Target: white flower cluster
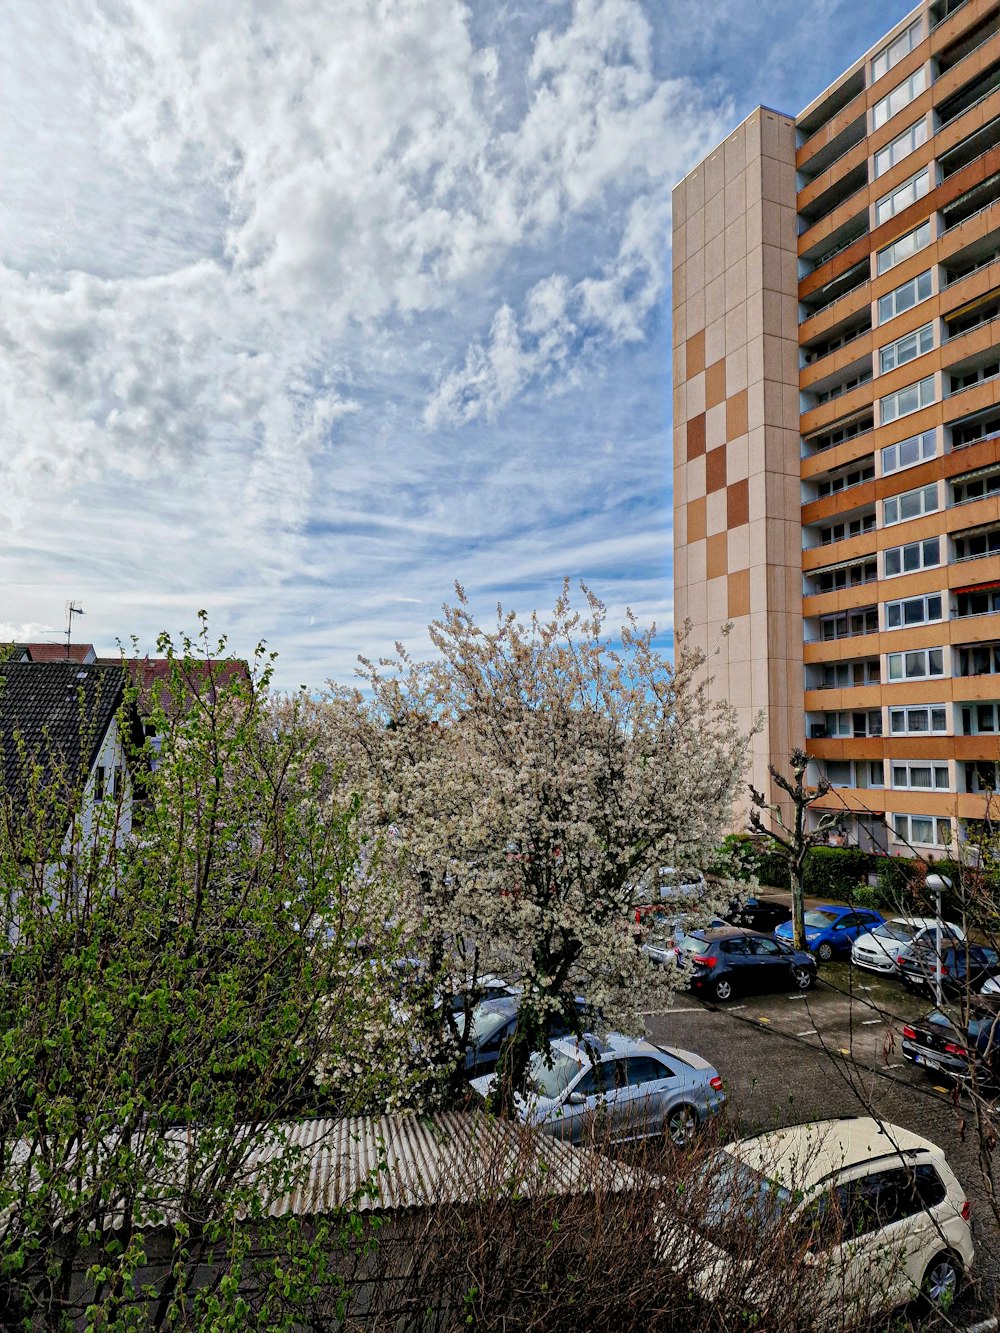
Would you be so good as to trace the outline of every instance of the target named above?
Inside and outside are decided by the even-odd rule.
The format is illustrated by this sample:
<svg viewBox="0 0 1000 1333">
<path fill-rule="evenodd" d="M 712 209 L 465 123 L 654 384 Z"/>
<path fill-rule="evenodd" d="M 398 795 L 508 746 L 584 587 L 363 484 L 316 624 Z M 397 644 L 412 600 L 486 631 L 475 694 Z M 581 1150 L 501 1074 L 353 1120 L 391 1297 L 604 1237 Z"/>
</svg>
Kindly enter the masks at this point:
<svg viewBox="0 0 1000 1333">
<path fill-rule="evenodd" d="M 708 865 L 731 816 L 748 749 L 729 708 L 709 700 L 705 660 L 681 642 L 671 663 L 654 648 L 655 627 L 641 629 L 631 614 L 616 643 L 604 634 L 605 608 L 586 587 L 587 612 L 572 610 L 567 584 L 550 618 L 523 622 L 501 608 L 489 629 L 474 622 L 463 590 L 430 630 L 438 657 L 416 663 L 399 644 L 396 659 L 361 665 L 366 691 L 334 689 L 317 709 L 316 723 L 346 789 L 361 795 L 360 835 L 367 850 L 366 893 L 377 879 L 382 920 L 394 922 L 393 948 L 413 963 L 413 985 L 424 990 L 423 1023 L 409 997 L 401 1000 L 395 1040 L 430 1071 L 462 1044 L 438 999 L 471 988 L 486 971 L 517 978 L 541 1022 L 583 993 L 610 1028 L 641 1031 L 641 1015 L 676 978 L 671 968 L 654 969 L 635 941 L 636 908 L 659 896 L 663 867 L 698 870 Z M 730 884 L 708 885 L 692 911 L 692 925 L 723 908 L 732 895 Z"/>
</svg>

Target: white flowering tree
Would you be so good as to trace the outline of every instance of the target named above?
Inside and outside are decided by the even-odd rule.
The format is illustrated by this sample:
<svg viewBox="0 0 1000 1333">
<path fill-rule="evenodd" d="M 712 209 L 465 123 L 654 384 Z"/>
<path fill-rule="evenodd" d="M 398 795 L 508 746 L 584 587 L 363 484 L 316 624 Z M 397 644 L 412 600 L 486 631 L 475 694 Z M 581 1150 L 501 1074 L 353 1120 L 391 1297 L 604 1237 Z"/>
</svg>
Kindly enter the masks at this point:
<svg viewBox="0 0 1000 1333">
<path fill-rule="evenodd" d="M 680 642 L 672 663 L 655 648 L 655 627 L 640 628 L 630 612 L 616 644 L 605 633 L 606 607 L 584 586 L 585 611 L 573 610 L 567 582 L 551 616 L 523 621 L 501 608 L 488 628 L 476 624 L 463 589 L 429 629 L 437 657 L 418 663 L 398 644 L 395 659 L 361 663 L 364 690 L 335 690 L 326 702 L 322 725 L 350 784 L 361 790 L 361 835 L 378 848 L 389 893 L 385 915 L 409 930 L 408 952 L 419 960 L 429 1064 L 444 1063 L 464 1046 L 469 1014 L 434 1005 L 432 995 L 464 990 L 473 1001 L 485 971 L 516 975 L 525 987 L 517 1034 L 502 1063 L 504 1096 L 523 1085 L 530 1054 L 544 1046 L 546 1021 L 558 1015 L 579 1028 L 573 996 L 583 993 L 609 1027 L 641 1031 L 640 1004 L 673 979 L 668 968 L 656 972 L 635 943 L 635 907 L 658 896 L 665 866 L 686 874 L 707 865 L 731 817 L 748 749 L 728 706 L 709 700 L 705 658 Z M 730 897 L 730 885 L 707 886 L 691 922 L 717 910 Z M 411 993 L 405 1009 L 411 1025 L 422 996 Z"/>
</svg>

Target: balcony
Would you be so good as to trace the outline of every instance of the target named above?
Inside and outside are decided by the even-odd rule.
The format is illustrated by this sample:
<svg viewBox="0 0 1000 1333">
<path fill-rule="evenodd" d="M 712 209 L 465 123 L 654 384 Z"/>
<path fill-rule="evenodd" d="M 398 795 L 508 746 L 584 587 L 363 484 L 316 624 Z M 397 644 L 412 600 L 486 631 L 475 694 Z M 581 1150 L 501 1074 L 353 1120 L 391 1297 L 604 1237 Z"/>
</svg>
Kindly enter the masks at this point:
<svg viewBox="0 0 1000 1333">
<path fill-rule="evenodd" d="M 874 479 L 874 455 L 870 454 L 828 472 L 810 477 L 806 483 L 812 493 L 809 500 L 818 500 L 850 490 Z"/>
<path fill-rule="evenodd" d="M 939 128 L 942 128 L 991 95 L 1000 85 L 1000 61 L 996 61 L 953 95 L 938 105 Z"/>
<path fill-rule="evenodd" d="M 855 265 L 831 281 L 805 295 L 800 297 L 801 317 L 802 322 L 827 309 L 843 298 L 869 285 L 870 262 L 867 258 L 860 263 Z"/>
<path fill-rule="evenodd" d="M 874 531 L 876 526 L 875 506 L 869 506 L 850 515 L 837 514 L 836 521 L 823 524 L 804 524 L 803 531 L 804 541 L 803 546 L 804 550 L 814 550 L 836 545 L 843 541 L 849 541 Z M 809 504 L 816 498 L 814 494 L 804 499 L 804 505 Z M 815 491 L 814 487 L 808 485 L 805 489 Z"/>
<path fill-rule="evenodd" d="M 842 325 L 835 330 L 827 332 L 802 347 L 803 368 L 813 365 L 818 361 L 848 345 L 872 330 L 870 307 L 863 310 L 849 315 Z"/>
<path fill-rule="evenodd" d="M 1000 117 L 994 117 L 955 146 L 938 156 L 942 182 L 990 151 L 1000 143 Z"/>
<path fill-rule="evenodd" d="M 941 235 L 944 236 L 987 209 L 992 207 L 1000 198 L 1000 173 L 994 173 L 941 209 L 943 229 Z M 956 271 L 956 276 L 948 280 L 955 281 L 965 273 Z"/>
<path fill-rule="evenodd" d="M 820 194 L 799 208 L 799 215 L 804 223 L 803 232 L 807 231 L 827 217 L 866 186 L 868 182 L 868 162 L 866 157 L 852 169 L 830 181 L 829 185 Z"/>
<path fill-rule="evenodd" d="M 816 106 L 797 120 L 797 127 L 804 146 L 858 97 L 864 92 L 865 76 L 863 66 L 836 87 Z"/>
<path fill-rule="evenodd" d="M 964 334 L 970 333 L 995 321 L 1000 315 L 1000 289 L 996 289 L 973 303 L 962 308 L 954 314 L 945 316 L 946 337 L 945 341 L 949 342 Z"/>
<path fill-rule="evenodd" d="M 948 441 L 952 452 L 1000 437 L 1000 413 L 994 405 L 970 416 L 947 422 Z"/>
<path fill-rule="evenodd" d="M 879 633 L 878 610 L 876 604 L 817 618 L 815 633 L 804 636 L 807 643 L 827 643 Z"/>
<path fill-rule="evenodd" d="M 993 464 L 972 472 L 962 474 L 952 478 L 950 486 L 950 507 L 955 508 L 1000 495 L 1000 464 Z"/>
<path fill-rule="evenodd" d="M 959 37 L 940 51 L 934 59 L 938 79 L 969 56 L 1000 30 L 1000 14 L 994 12 L 975 26 L 961 33 Z M 962 7 L 966 0 L 941 0 L 940 4 L 931 8 L 931 21 L 932 31 L 945 19 Z M 940 18 L 935 19 L 934 14 L 937 9 L 944 10 Z"/>
<path fill-rule="evenodd" d="M 874 412 L 870 409 L 853 415 L 848 420 L 835 423 L 803 439 L 803 456 L 807 458 L 824 453 L 832 449 L 869 434 L 874 428 Z"/>
<path fill-rule="evenodd" d="M 955 651 L 956 661 L 956 674 L 960 677 L 971 677 L 989 675 L 1000 675 L 1000 641 L 958 645 Z"/>
<path fill-rule="evenodd" d="M 872 554 L 813 571 L 806 576 L 805 596 L 813 596 L 857 587 L 876 582 L 878 577 L 876 557 Z"/>
<path fill-rule="evenodd" d="M 951 533 L 954 543 L 954 563 L 963 563 L 1000 555 L 1000 524 L 993 523 Z"/>
<path fill-rule="evenodd" d="M 864 353 L 855 360 L 839 365 L 824 376 L 814 372 L 809 385 L 803 385 L 803 400 L 802 411 L 806 412 L 832 401 L 872 381 L 872 362 L 870 352 L 865 343 Z M 845 358 L 838 358 L 839 363 Z"/>
<path fill-rule="evenodd" d="M 945 368 L 944 377 L 946 387 L 946 398 L 951 398 L 971 390 L 1000 376 L 1000 352 L 993 346 L 988 349 Z"/>
<path fill-rule="evenodd" d="M 863 659 L 846 660 L 830 663 L 815 663 L 808 665 L 806 673 L 806 690 L 854 690 L 878 686 L 880 682 L 880 657 L 868 657 Z"/>
</svg>

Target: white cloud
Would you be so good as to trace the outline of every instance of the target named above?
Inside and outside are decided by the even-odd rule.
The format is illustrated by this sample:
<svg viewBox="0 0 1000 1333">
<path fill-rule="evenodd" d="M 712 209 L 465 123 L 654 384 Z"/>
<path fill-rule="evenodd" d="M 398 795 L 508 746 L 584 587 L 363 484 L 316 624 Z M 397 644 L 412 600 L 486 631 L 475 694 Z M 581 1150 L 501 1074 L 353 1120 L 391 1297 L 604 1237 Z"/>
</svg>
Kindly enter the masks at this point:
<svg viewBox="0 0 1000 1333">
<path fill-rule="evenodd" d="M 657 549 L 665 530 L 660 437 L 652 438 L 643 376 L 624 359 L 656 328 L 664 289 L 669 185 L 724 129 L 726 108 L 707 106 L 689 81 L 665 78 L 651 53 L 656 11 L 634 0 L 567 0 L 490 21 L 458 0 L 215 0 L 105 0 L 73 12 L 56 0 L 9 8 L 0 24 L 0 117 L 6 193 L 0 204 L 0 529 L 7 619 L 57 617 L 68 594 L 83 596 L 93 636 L 153 632 L 165 616 L 188 625 L 203 604 L 231 625 L 291 642 L 297 662 L 335 651 L 337 661 L 426 624 L 457 575 L 472 587 L 520 586 L 542 605 L 564 572 L 594 573 L 611 589 L 631 544 L 630 586 L 645 605 L 667 605 Z M 600 435 L 594 435 L 594 389 L 614 362 L 617 378 L 602 391 Z M 656 490 L 661 502 L 635 519 L 628 509 Z"/>
</svg>

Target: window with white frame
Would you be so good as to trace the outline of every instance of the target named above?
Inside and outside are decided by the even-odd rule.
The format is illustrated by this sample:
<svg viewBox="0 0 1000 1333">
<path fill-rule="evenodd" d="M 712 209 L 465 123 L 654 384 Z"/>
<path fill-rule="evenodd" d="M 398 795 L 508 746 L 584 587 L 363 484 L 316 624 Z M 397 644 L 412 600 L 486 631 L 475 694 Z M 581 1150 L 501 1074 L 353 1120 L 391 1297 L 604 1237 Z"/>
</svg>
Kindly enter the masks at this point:
<svg viewBox="0 0 1000 1333">
<path fill-rule="evenodd" d="M 871 82 L 875 82 L 886 74 L 918 46 L 922 38 L 922 19 L 918 19 L 871 59 Z"/>
<path fill-rule="evenodd" d="M 940 538 L 935 537 L 885 550 L 883 557 L 884 576 L 889 577 L 916 572 L 923 569 L 940 566 Z"/>
<path fill-rule="evenodd" d="M 885 295 L 879 298 L 879 321 L 881 325 L 932 296 L 932 272 L 929 270 L 909 280 Z"/>
<path fill-rule="evenodd" d="M 928 132 L 926 116 L 918 120 L 876 153 L 874 161 L 876 178 L 881 176 L 908 156 L 927 141 Z"/>
<path fill-rule="evenodd" d="M 944 704 L 902 708 L 889 708 L 889 729 L 891 735 L 945 734 L 947 730 L 947 708 Z"/>
<path fill-rule="evenodd" d="M 881 788 L 885 786 L 884 764 L 880 759 L 876 761 L 856 761 L 855 785 L 859 788 Z"/>
<path fill-rule="evenodd" d="M 877 274 L 880 276 L 907 258 L 927 247 L 931 242 L 931 223 L 928 218 L 915 229 L 901 237 L 888 246 L 879 251 L 876 258 Z"/>
<path fill-rule="evenodd" d="M 824 714 L 824 728 L 828 738 L 867 738 L 881 736 L 882 732 L 881 710 L 867 710 L 856 712 L 843 711 Z"/>
<path fill-rule="evenodd" d="M 931 375 L 896 392 L 880 399 L 881 423 L 885 424 L 917 411 L 935 401 L 935 377 Z"/>
<path fill-rule="evenodd" d="M 887 654 L 888 680 L 893 681 L 940 677 L 944 675 L 944 648 L 935 648 Z"/>
<path fill-rule="evenodd" d="M 937 764 L 924 761 L 902 761 L 893 759 L 891 765 L 892 788 L 897 789 L 948 790 L 950 786 L 949 769 L 947 764 Z"/>
<path fill-rule="evenodd" d="M 934 326 L 931 322 L 907 334 L 880 349 L 880 373 L 885 374 L 930 351 L 934 343 Z"/>
<path fill-rule="evenodd" d="M 874 131 L 886 123 L 903 109 L 918 96 L 924 92 L 927 86 L 927 75 L 926 66 L 922 66 L 900 83 L 872 107 Z"/>
<path fill-rule="evenodd" d="M 936 431 L 932 429 L 895 444 L 887 446 L 881 450 L 881 468 L 883 476 L 914 466 L 936 456 Z"/>
<path fill-rule="evenodd" d="M 929 166 L 923 168 L 912 177 L 895 188 L 876 202 L 876 225 L 881 225 L 926 195 L 929 191 L 931 183 L 931 171 Z"/>
<path fill-rule="evenodd" d="M 1000 735 L 1000 704 L 993 702 L 976 702 L 961 706 L 962 735 Z"/>
<path fill-rule="evenodd" d="M 915 846 L 947 846 L 951 840 L 951 824 L 949 819 L 920 815 L 894 814 L 892 818 L 895 837 L 905 844 Z"/>
<path fill-rule="evenodd" d="M 937 594 L 885 603 L 885 625 L 887 630 L 940 621 L 943 617 L 942 595 Z"/>
<path fill-rule="evenodd" d="M 848 688 L 880 683 L 880 663 L 878 657 L 854 662 L 843 662 L 823 664 L 822 688 Z"/>
<path fill-rule="evenodd" d="M 936 482 L 922 487 L 890 497 L 883 501 L 883 526 L 890 526 L 926 515 L 938 511 L 938 487 Z"/>
</svg>

